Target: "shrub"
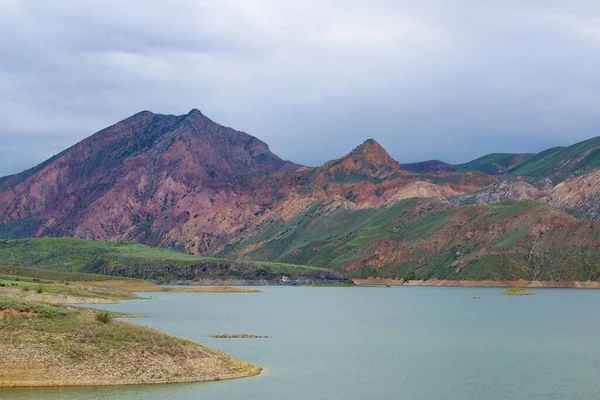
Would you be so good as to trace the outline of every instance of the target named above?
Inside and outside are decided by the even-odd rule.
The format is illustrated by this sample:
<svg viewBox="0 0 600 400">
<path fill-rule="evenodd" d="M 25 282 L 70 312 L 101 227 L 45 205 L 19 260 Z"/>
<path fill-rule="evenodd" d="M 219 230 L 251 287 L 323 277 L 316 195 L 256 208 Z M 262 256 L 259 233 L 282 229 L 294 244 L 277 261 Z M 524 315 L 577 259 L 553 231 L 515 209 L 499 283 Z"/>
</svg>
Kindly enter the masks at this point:
<svg viewBox="0 0 600 400">
<path fill-rule="evenodd" d="M 39 294 L 43 292 L 43 288 L 42 285 L 38 285 L 36 288 L 36 292 Z"/>
<path fill-rule="evenodd" d="M 2 287 L 7 286 L 3 283 L 0 283 L 0 287 Z"/>
<path fill-rule="evenodd" d="M 95 317 L 97 321 L 98 321 L 105 324 L 109 323 L 112 321 L 112 317 L 110 313 L 106 311 L 101 311 L 97 313 Z"/>
<path fill-rule="evenodd" d="M 27 286 L 23 286 L 22 289 L 24 291 L 29 291 L 29 287 Z"/>
</svg>

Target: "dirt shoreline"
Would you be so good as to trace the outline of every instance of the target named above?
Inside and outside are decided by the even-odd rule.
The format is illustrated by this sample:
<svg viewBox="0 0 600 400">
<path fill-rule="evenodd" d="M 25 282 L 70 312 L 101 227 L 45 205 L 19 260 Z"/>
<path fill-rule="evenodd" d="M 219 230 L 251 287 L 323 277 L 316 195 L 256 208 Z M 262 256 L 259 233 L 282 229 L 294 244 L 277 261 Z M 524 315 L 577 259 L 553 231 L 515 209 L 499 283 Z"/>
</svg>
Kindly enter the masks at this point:
<svg viewBox="0 0 600 400">
<path fill-rule="evenodd" d="M 56 293 L 37 292 L 9 287 L 1 287 L 0 295 L 0 387 L 74 387 L 188 383 L 216 381 L 251 377 L 261 374 L 262 368 L 219 351 L 138 324 L 116 320 L 105 322 L 96 318 L 99 310 L 68 306 L 63 303 L 96 304 L 114 302 L 114 300 L 79 296 L 67 296 Z M 44 288 L 50 290 L 50 284 Z"/>
<path fill-rule="evenodd" d="M 477 280 L 440 280 L 434 279 L 425 281 L 423 280 L 410 280 L 406 281 L 402 279 L 387 279 L 369 278 L 367 279 L 355 279 L 354 282 L 356 286 L 426 286 L 449 287 L 516 287 L 539 288 L 570 288 L 593 289 L 600 289 L 600 282 L 592 281 L 577 282 L 571 281 L 564 282 L 544 281 L 527 281 L 523 280 L 509 281 Z"/>
</svg>

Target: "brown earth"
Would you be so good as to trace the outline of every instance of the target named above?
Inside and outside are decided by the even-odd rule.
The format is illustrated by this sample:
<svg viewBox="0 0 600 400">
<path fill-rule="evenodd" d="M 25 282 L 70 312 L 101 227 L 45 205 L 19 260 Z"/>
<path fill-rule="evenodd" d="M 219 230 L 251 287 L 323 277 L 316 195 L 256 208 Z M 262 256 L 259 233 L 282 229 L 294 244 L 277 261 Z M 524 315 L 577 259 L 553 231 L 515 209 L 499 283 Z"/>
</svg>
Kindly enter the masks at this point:
<svg viewBox="0 0 600 400">
<path fill-rule="evenodd" d="M 147 342 L 116 348 L 107 348 L 101 352 L 95 344 L 83 345 L 73 335 L 94 334 L 94 330 L 87 331 L 81 330 L 73 334 L 42 333 L 25 328 L 14 332 L 4 329 L 0 334 L 0 387 L 47 386 L 90 386 L 197 382 L 221 380 L 253 376 L 260 374 L 260 368 L 217 351 L 179 341 L 162 333 L 142 327 L 131 327 L 133 329 L 155 337 L 153 346 Z M 65 352 L 60 343 L 67 345 L 74 340 L 77 340 L 77 346 Z M 127 324 L 122 322 L 113 322 L 113 324 Z"/>
</svg>

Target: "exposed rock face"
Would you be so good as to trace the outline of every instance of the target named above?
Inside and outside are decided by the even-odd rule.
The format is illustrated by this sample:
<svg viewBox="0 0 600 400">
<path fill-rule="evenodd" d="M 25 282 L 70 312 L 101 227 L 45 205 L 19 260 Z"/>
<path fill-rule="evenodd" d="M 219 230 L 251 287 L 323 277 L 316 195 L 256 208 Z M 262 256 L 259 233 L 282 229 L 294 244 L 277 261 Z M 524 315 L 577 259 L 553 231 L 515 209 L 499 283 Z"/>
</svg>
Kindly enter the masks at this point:
<svg viewBox="0 0 600 400">
<path fill-rule="evenodd" d="M 354 149 L 347 155 L 337 160 L 331 161 L 319 168 L 315 172 L 315 181 L 324 183 L 330 181 L 342 183 L 358 181 L 367 181 L 376 182 L 409 174 L 401 168 L 400 164 L 396 161 L 373 139 L 368 139 L 362 144 Z"/>
<path fill-rule="evenodd" d="M 526 182 L 517 180 L 507 180 L 489 186 L 483 189 L 465 195 L 454 197 L 450 199 L 451 203 L 458 206 L 463 205 L 472 205 L 493 204 L 508 200 L 538 200 L 544 197 L 544 192 L 541 190 Z"/>
<path fill-rule="evenodd" d="M 542 180 L 535 186 L 521 179 L 508 179 L 468 194 L 450 197 L 449 201 L 455 206 L 493 204 L 509 200 L 535 200 L 548 203 L 569 213 L 578 218 L 588 220 L 600 220 L 600 170 L 562 182 L 553 187 L 546 179 Z"/>
<path fill-rule="evenodd" d="M 168 116 L 142 112 L 100 132 L 72 147 L 48 163 L 4 180 L 0 189 L 0 221 L 4 226 L 17 223 L 27 236 L 69 235 L 100 240 L 124 238 L 160 242 L 144 236 L 152 231 L 159 230 L 164 231 L 183 224 L 194 217 L 193 209 L 213 208 L 222 197 L 234 202 L 229 194 L 233 189 L 223 183 L 241 175 L 295 170 L 299 166 L 282 160 L 270 152 L 267 145 L 254 137 L 216 124 L 196 110 L 182 116 Z M 227 225 L 227 216 L 214 224 Z M 246 213 L 255 213 L 255 209 L 247 209 Z"/>
<path fill-rule="evenodd" d="M 549 203 L 555 206 L 566 210 L 579 218 L 591 220 L 600 220 L 600 170 L 589 174 L 563 182 L 553 188 L 548 197 Z"/>
</svg>

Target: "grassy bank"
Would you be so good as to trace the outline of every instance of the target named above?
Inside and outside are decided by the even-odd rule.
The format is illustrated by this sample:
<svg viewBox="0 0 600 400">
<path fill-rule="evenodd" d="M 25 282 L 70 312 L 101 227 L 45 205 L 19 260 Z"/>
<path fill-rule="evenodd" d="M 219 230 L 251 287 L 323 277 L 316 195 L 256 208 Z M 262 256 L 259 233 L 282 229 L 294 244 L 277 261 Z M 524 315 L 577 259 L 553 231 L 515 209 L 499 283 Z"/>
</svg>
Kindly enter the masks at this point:
<svg viewBox="0 0 600 400">
<path fill-rule="evenodd" d="M 56 281 L 48 279 L 52 275 L 45 275 L 45 279 L 13 275 L 14 270 L 0 279 L 0 386 L 73 386 L 165 383 L 207 381 L 246 377 L 260 373 L 260 368 L 222 353 L 183 339 L 173 337 L 152 329 L 113 319 L 118 315 L 103 311 L 70 307 L 63 303 L 100 303 L 137 298 L 129 289 L 149 291 L 164 291 L 160 286 L 137 280 L 122 280 L 102 279 L 92 282 L 79 281 L 70 274 L 60 274 L 61 279 L 76 279 L 72 281 Z M 31 272 L 24 269 L 24 275 L 38 276 L 36 271 Z M 232 292 L 237 289 L 220 287 L 216 289 Z M 189 288 L 208 291 L 213 288 Z"/>
<path fill-rule="evenodd" d="M 251 376 L 260 373 L 260 368 L 222 353 L 182 339 L 173 337 L 149 328 L 107 318 L 106 322 L 99 321 L 96 315 L 102 312 L 16 300 L 2 295 L 0 305 L 0 386 L 71 386 L 139 384 L 209 381 Z"/>
<path fill-rule="evenodd" d="M 10 296 L 11 298 L 28 301 L 33 301 L 57 304 L 92 304 L 113 303 L 123 300 L 131 300 L 137 298 L 135 294 L 122 288 L 105 286 L 105 287 L 87 284 L 80 282 L 60 281 L 40 280 L 36 278 L 31 278 L 15 276 L 0 276 L 0 295 Z"/>
<path fill-rule="evenodd" d="M 134 278 L 149 279 L 165 282 L 176 280 L 217 279 L 235 278 L 248 280 L 277 281 L 285 277 L 292 279 L 304 279 L 324 281 L 345 279 L 341 274 L 323 268 L 272 262 L 238 261 L 189 255 L 172 250 L 128 243 L 104 242 L 89 241 L 70 238 L 41 238 L 36 239 L 0 240 L 0 265 L 19 267 L 33 267 L 43 271 L 76 273 L 77 280 L 88 281 L 97 281 L 94 274 Z M 43 279 L 46 275 L 38 271 L 39 278 Z"/>
</svg>

